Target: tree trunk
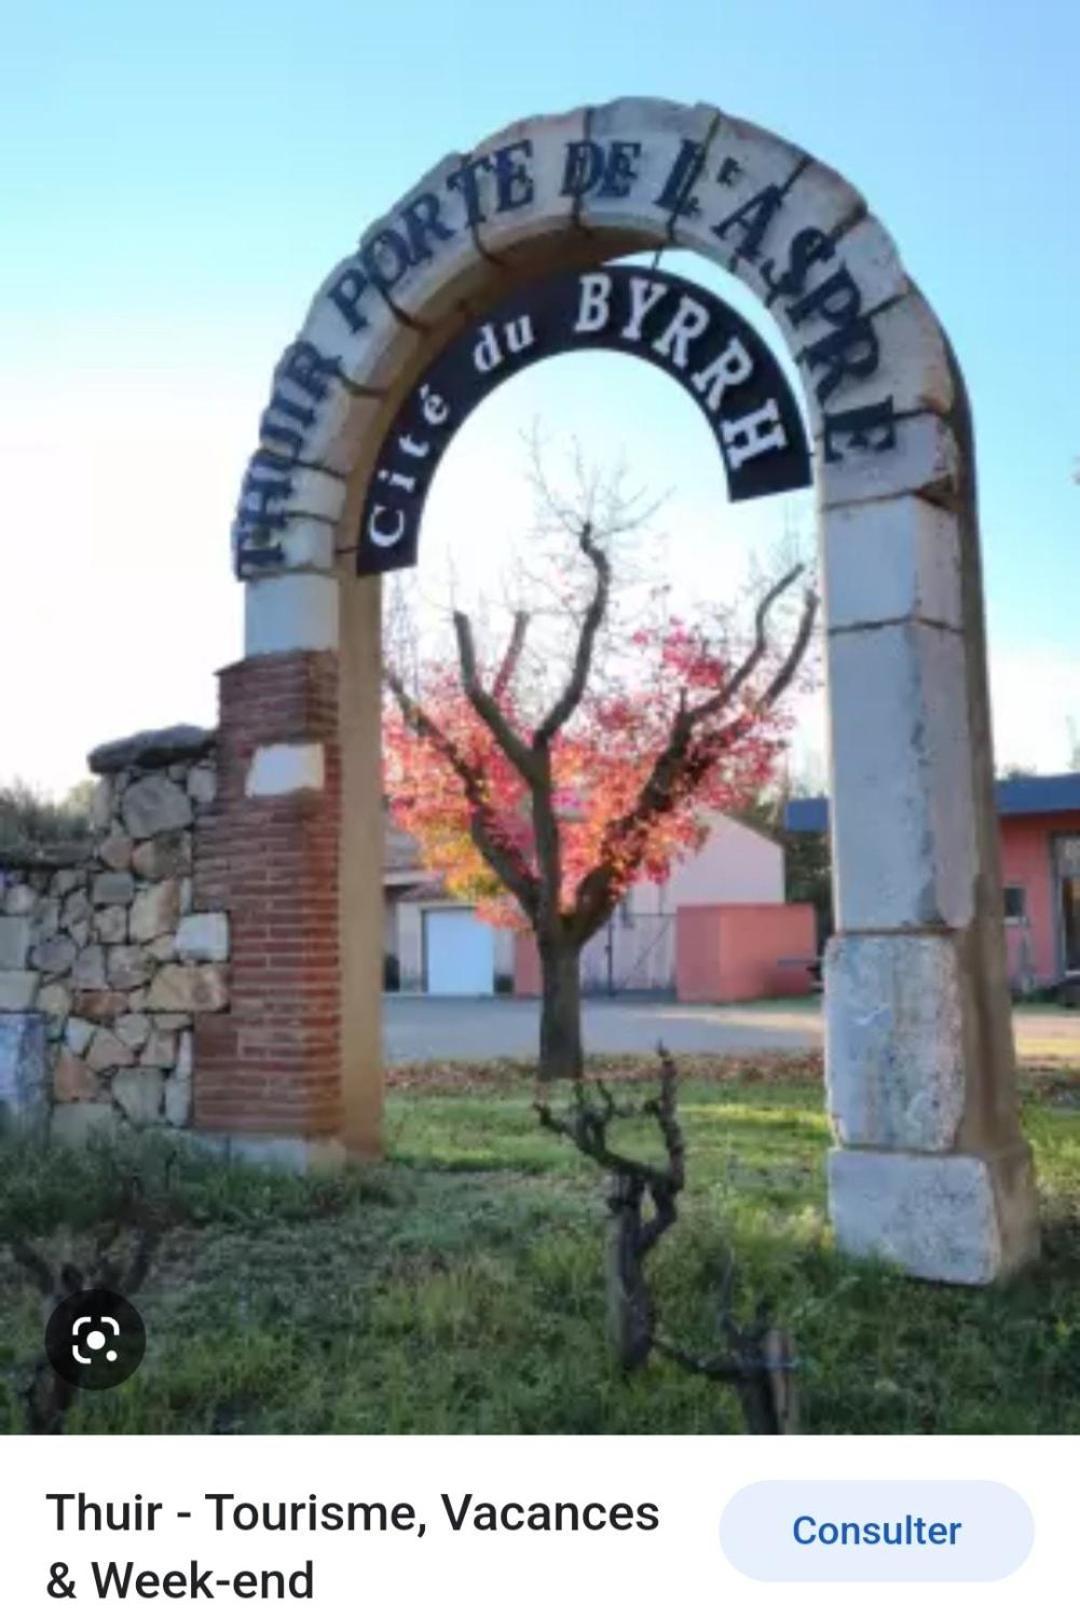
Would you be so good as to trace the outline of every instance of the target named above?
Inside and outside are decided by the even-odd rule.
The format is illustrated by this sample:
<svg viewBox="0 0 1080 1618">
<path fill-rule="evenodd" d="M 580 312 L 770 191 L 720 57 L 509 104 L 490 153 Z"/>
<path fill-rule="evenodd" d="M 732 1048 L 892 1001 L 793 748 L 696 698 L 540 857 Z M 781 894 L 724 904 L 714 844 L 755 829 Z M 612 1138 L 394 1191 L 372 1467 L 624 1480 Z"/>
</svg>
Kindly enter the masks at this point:
<svg viewBox="0 0 1080 1618">
<path fill-rule="evenodd" d="M 539 1077 L 542 1082 L 562 1078 L 577 1079 L 583 1077 L 580 976 L 580 948 L 561 941 L 541 941 L 539 945 L 542 992 Z"/>
<path fill-rule="evenodd" d="M 608 1338 L 621 1370 L 631 1371 L 642 1365 L 648 1357 L 653 1343 L 654 1309 L 644 1270 L 642 1247 L 642 1205 L 645 1189 L 640 1177 L 616 1172 L 611 1176 L 608 1198 L 610 1212 L 606 1270 L 606 1295 Z"/>
</svg>

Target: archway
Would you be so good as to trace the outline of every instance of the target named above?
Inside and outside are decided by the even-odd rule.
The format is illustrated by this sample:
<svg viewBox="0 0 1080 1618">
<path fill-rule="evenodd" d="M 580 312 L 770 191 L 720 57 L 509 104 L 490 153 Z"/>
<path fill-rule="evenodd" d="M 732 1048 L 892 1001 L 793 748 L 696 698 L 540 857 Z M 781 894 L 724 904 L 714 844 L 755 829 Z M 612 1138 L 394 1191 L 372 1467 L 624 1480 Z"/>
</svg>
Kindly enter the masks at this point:
<svg viewBox="0 0 1080 1618">
<path fill-rule="evenodd" d="M 516 124 L 430 171 L 328 277 L 278 368 L 234 525 L 236 563 L 247 593 L 245 660 L 221 674 L 222 801 L 206 856 L 224 868 L 233 936 L 231 1012 L 199 1035 L 195 1119 L 201 1129 L 303 1143 L 303 1151 L 378 1149 L 381 1087 L 379 1008 L 381 810 L 379 780 L 379 580 L 356 577 L 353 551 L 377 452 L 408 390 L 449 340 L 526 282 L 553 272 L 595 268 L 633 250 L 689 247 L 741 278 L 771 313 L 801 374 L 813 441 L 826 605 L 837 933 L 827 957 L 828 1085 L 837 1146 L 830 1159 L 830 1204 L 840 1246 L 892 1258 L 917 1275 L 979 1283 L 1018 1266 L 1037 1246 L 1030 1157 L 1019 1130 L 1005 980 L 972 438 L 962 379 L 936 318 L 905 274 L 893 243 L 848 182 L 788 143 L 706 106 L 626 100 Z"/>
</svg>

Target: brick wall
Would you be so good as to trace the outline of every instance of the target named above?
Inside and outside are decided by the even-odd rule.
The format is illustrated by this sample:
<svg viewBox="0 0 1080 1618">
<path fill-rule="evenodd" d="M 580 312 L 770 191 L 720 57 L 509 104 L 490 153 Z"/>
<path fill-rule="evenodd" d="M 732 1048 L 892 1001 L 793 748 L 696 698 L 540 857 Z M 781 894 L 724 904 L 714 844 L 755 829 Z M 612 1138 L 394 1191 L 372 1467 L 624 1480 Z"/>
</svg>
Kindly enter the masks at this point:
<svg viewBox="0 0 1080 1618">
<path fill-rule="evenodd" d="M 200 908 L 227 910 L 231 920 L 230 1009 L 226 1015 L 198 1017 L 195 1030 L 195 1125 L 198 1129 L 306 1137 L 335 1135 L 340 1126 L 340 968 L 338 872 L 340 816 L 340 765 L 337 718 L 337 660 L 334 653 L 297 652 L 251 658 L 225 669 L 220 675 L 219 788 L 214 810 L 201 827 L 195 854 L 195 900 Z M 256 749 L 285 743 L 322 745 L 325 784 L 269 796 L 249 796 L 249 776 Z"/>
</svg>

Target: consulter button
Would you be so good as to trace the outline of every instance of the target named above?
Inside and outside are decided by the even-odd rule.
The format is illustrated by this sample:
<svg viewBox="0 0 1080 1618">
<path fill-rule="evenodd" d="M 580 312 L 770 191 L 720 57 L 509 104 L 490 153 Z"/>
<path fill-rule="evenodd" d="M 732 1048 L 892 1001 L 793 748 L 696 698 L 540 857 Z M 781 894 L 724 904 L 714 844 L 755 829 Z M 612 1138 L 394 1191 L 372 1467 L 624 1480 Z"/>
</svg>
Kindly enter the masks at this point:
<svg viewBox="0 0 1080 1618">
<path fill-rule="evenodd" d="M 755 1483 L 739 1491 L 724 1510 L 720 1525 L 721 1545 L 730 1562 L 749 1578 L 781 1582 L 846 1582 L 991 1581 L 1007 1577 L 1021 1567 L 1034 1541 L 1034 1522 L 1026 1502 L 1012 1488 L 990 1481 L 776 1481 Z"/>
</svg>

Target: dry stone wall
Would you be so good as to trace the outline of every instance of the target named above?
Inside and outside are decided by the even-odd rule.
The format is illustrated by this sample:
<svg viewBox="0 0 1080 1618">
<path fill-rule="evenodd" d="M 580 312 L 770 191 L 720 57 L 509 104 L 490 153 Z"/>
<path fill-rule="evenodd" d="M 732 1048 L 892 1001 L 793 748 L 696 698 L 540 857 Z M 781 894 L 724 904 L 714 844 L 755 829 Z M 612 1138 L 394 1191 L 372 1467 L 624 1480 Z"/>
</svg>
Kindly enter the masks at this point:
<svg viewBox="0 0 1080 1618">
<path fill-rule="evenodd" d="M 193 892 L 194 851 L 201 821 L 211 815 L 217 789 L 215 734 L 187 726 L 111 743 L 90 754 L 90 767 L 99 777 L 92 814 L 93 838 L 83 847 L 0 854 L 0 1112 L 43 1123 L 50 1116 L 53 1137 L 79 1144 L 94 1130 L 154 1126 L 185 1128 L 191 1122 L 195 1020 L 224 1011 L 228 1004 L 229 922 L 225 912 L 196 910 Z"/>
</svg>

